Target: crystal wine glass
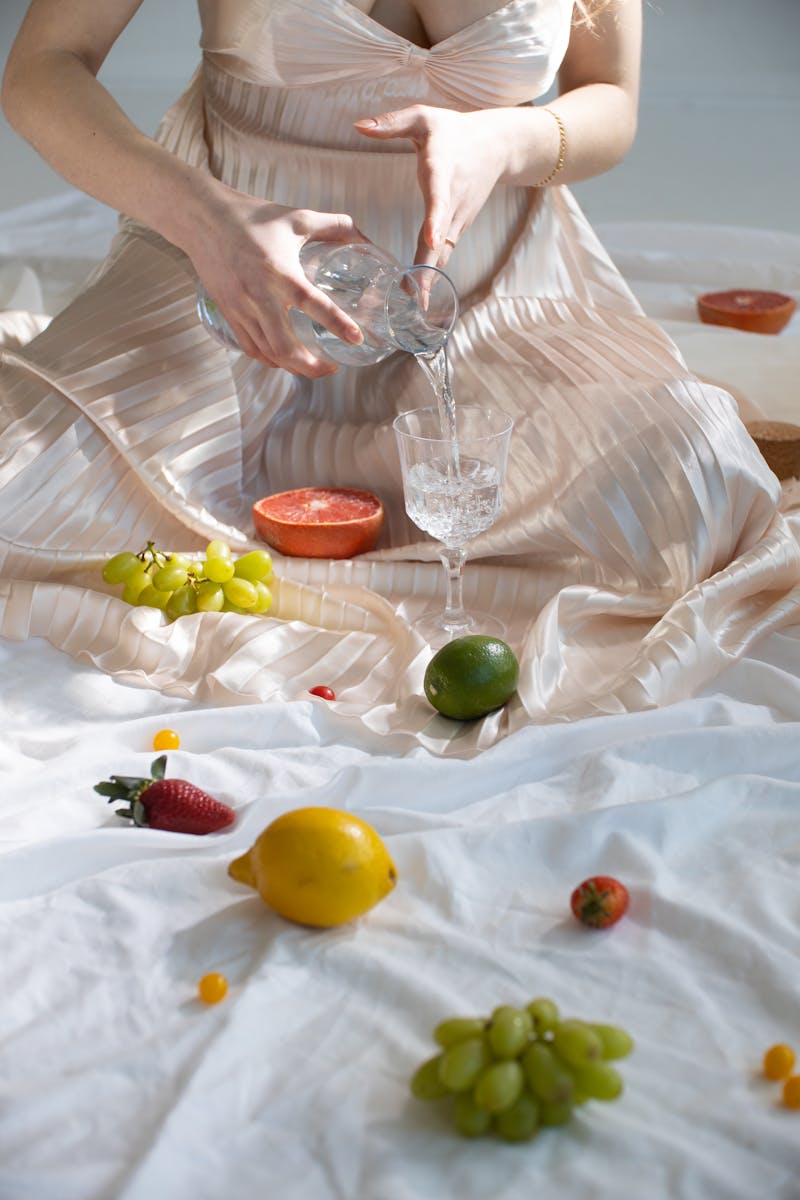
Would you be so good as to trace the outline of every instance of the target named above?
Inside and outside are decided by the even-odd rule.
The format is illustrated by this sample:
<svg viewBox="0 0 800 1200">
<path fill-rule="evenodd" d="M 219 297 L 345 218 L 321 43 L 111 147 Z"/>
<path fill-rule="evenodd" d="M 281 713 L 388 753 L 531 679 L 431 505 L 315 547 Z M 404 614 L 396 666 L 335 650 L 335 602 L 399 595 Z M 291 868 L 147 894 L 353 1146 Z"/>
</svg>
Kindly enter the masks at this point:
<svg viewBox="0 0 800 1200">
<path fill-rule="evenodd" d="M 432 645 L 471 632 L 504 635 L 506 626 L 493 615 L 466 612 L 463 603 L 463 572 L 471 540 L 493 525 L 502 509 L 504 481 L 513 422 L 509 415 L 497 407 L 455 406 L 455 441 L 444 432 L 439 408 L 421 408 L 400 414 L 393 423 L 400 455 L 406 512 L 414 523 L 442 544 L 440 555 L 446 574 L 446 597 L 444 609 L 426 612 L 415 626 Z"/>
</svg>

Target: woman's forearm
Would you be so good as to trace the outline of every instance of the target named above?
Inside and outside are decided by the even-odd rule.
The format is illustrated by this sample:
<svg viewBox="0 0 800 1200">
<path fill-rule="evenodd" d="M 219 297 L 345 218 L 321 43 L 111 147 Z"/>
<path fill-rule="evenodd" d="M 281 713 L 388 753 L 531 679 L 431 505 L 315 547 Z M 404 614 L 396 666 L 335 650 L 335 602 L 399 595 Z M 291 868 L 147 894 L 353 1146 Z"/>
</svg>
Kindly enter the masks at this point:
<svg viewBox="0 0 800 1200">
<path fill-rule="evenodd" d="M 555 184 L 576 182 L 604 173 L 622 160 L 635 139 L 639 96 L 642 27 L 641 0 L 614 0 L 589 24 L 578 22 L 572 29 L 567 52 L 558 73 L 560 95 L 545 106 L 550 113 L 537 106 L 503 111 L 504 154 L 501 163 L 501 178 L 506 182 L 535 186 L 545 180 Z M 552 115 L 559 117 L 562 129 Z"/>
<path fill-rule="evenodd" d="M 189 232 L 201 224 L 217 184 L 208 174 L 190 166 L 140 132 L 80 58 L 67 50 L 46 49 L 15 62 L 12 55 L 3 80 L 2 103 L 9 122 L 65 180 L 111 207 L 147 224 L 173 243 L 188 251 Z"/>
<path fill-rule="evenodd" d="M 561 95 L 544 107 L 525 107 L 490 111 L 486 116 L 496 124 L 494 135 L 504 147 L 501 182 L 535 187 L 550 177 L 553 184 L 578 182 L 609 170 L 624 158 L 633 143 L 636 131 L 636 105 L 625 90 L 613 84 L 592 83 Z M 563 128 L 563 140 L 559 125 L 552 113 L 559 117 Z M 563 154 L 563 165 L 553 174 Z"/>
</svg>

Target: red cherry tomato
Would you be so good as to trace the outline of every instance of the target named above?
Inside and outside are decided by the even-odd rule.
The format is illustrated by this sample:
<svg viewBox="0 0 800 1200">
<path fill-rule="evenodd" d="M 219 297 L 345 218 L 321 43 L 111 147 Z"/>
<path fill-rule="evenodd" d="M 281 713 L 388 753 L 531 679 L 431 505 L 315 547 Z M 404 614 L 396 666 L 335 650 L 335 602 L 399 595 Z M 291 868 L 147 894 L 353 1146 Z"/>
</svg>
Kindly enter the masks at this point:
<svg viewBox="0 0 800 1200">
<path fill-rule="evenodd" d="M 330 687 L 323 685 L 319 685 L 309 689 L 309 693 L 319 697 L 328 701 L 332 701 L 336 699 L 335 693 Z"/>
<path fill-rule="evenodd" d="M 585 925 L 591 928 L 606 928 L 616 923 L 626 912 L 629 902 L 629 894 L 625 886 L 614 878 L 605 876 L 595 876 L 583 881 L 572 893 L 570 902 L 573 915 Z"/>
</svg>

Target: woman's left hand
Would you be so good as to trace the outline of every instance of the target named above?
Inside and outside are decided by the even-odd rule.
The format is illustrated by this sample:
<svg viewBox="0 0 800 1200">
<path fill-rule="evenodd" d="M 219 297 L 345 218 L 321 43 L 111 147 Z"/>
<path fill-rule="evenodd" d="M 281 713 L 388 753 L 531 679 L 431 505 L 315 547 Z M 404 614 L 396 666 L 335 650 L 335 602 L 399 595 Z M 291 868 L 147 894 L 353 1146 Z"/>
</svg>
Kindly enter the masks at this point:
<svg viewBox="0 0 800 1200">
<path fill-rule="evenodd" d="M 506 168 L 505 138 L 499 137 L 492 111 L 459 112 L 425 105 L 412 106 L 355 122 L 355 128 L 366 136 L 379 139 L 403 138 L 412 141 L 416 151 L 418 179 L 425 205 L 425 217 L 419 235 L 415 262 L 443 268 L 463 233 L 469 228 Z"/>
</svg>

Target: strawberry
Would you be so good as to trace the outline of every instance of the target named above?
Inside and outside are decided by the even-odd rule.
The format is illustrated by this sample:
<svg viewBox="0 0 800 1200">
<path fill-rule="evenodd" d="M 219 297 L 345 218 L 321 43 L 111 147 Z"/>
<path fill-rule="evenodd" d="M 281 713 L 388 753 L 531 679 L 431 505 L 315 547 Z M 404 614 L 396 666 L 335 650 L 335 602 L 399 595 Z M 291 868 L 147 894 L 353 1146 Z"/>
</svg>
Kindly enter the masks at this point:
<svg viewBox="0 0 800 1200">
<path fill-rule="evenodd" d="M 154 761 L 151 768 L 151 779 L 112 775 L 109 780 L 97 784 L 93 790 L 109 798 L 109 803 L 124 801 L 129 807 L 116 810 L 116 815 L 133 820 L 136 825 L 177 832 L 204 835 L 225 828 L 235 820 L 235 812 L 227 805 L 215 799 L 192 783 L 181 779 L 165 779 L 167 756 L 163 755 Z"/>
<path fill-rule="evenodd" d="M 583 881 L 572 893 L 570 903 L 573 914 L 580 922 L 592 928 L 605 928 L 614 924 L 624 915 L 629 903 L 629 894 L 624 885 L 614 878 L 605 876 L 594 876 Z"/>
</svg>

